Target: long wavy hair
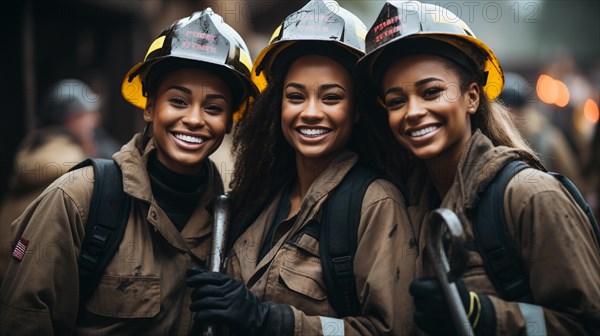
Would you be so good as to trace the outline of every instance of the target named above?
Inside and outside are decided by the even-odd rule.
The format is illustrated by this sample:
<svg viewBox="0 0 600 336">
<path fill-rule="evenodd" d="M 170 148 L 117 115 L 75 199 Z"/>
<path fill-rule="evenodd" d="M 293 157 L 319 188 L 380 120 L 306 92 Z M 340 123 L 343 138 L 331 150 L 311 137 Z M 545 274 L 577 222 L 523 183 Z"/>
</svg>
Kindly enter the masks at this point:
<svg viewBox="0 0 600 336">
<path fill-rule="evenodd" d="M 284 79 L 290 66 L 274 75 L 266 89 L 258 97 L 247 113 L 240 119 L 234 132 L 232 151 L 236 158 L 234 174 L 230 186 L 232 190 L 230 194 L 233 210 L 232 227 L 230 231 L 233 237 L 239 236 L 246 227 L 254 221 L 285 184 L 293 180 L 297 175 L 294 150 L 284 137 L 281 127 L 281 112 Z M 359 116 L 359 121 L 354 126 L 347 148 L 359 155 L 359 162 L 365 166 L 375 170 L 384 177 L 399 183 L 404 175 L 400 168 L 408 153 L 397 144 L 389 128 L 386 116 L 364 108 L 367 104 L 358 96 L 355 83 L 354 88 L 354 107 Z"/>
<path fill-rule="evenodd" d="M 475 114 L 471 116 L 471 126 L 473 132 L 478 129 L 491 140 L 494 146 L 504 146 L 519 149 L 521 159 L 529 164 L 533 167 L 546 171 L 536 154 L 528 144 L 516 126 L 513 115 L 503 104 L 496 100 L 489 100 L 483 89 L 483 85 L 480 84 L 479 105 Z M 482 71 L 469 71 L 449 60 L 443 59 L 447 66 L 455 71 L 459 75 L 461 93 L 464 94 L 472 83 L 484 83 Z"/>
</svg>

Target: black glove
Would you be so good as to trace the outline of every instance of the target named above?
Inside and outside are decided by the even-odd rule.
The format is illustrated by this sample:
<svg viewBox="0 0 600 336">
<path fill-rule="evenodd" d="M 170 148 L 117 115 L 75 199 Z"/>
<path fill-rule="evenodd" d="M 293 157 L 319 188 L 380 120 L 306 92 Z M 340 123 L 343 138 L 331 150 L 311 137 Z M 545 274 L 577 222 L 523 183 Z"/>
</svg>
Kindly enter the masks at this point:
<svg viewBox="0 0 600 336">
<path fill-rule="evenodd" d="M 409 290 L 414 299 L 415 309 L 414 316 L 414 320 L 418 327 L 429 335 L 455 335 L 456 331 L 441 287 L 435 278 L 423 278 L 412 281 Z M 495 331 L 495 313 L 492 304 L 487 296 L 468 291 L 461 277 L 454 283 L 456 283 L 461 300 L 472 326 L 477 335 L 483 330 L 482 325 L 487 324 L 486 330 L 490 327 Z"/>
<path fill-rule="evenodd" d="M 210 322 L 217 321 L 225 324 L 238 335 L 286 335 L 293 334 L 294 326 L 294 319 L 292 310 L 288 305 L 276 304 L 268 302 L 264 303 L 257 299 L 255 295 L 242 283 L 225 274 L 206 271 L 207 270 L 189 269 L 188 273 L 187 286 L 195 288 L 192 293 L 192 302 L 190 306 L 191 311 L 196 312 L 195 320 L 199 322 Z"/>
</svg>

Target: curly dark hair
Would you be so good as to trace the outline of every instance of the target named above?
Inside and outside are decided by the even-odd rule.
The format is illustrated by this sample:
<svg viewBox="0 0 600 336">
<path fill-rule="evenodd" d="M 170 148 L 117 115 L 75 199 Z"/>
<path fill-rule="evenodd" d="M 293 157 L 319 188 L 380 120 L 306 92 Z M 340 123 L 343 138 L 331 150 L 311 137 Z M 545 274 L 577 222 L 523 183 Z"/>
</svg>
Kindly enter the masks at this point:
<svg viewBox="0 0 600 336">
<path fill-rule="evenodd" d="M 295 151 L 284 137 L 281 127 L 281 112 L 284 79 L 290 66 L 275 74 L 264 92 L 260 94 L 249 110 L 238 123 L 234 133 L 232 152 L 236 158 L 234 174 L 230 186 L 232 190 L 230 194 L 233 210 L 231 235 L 238 237 L 257 217 L 284 185 L 296 177 Z M 376 171 L 384 177 L 398 183 L 403 177 L 402 165 L 406 156 L 406 151 L 398 145 L 389 128 L 386 115 L 382 113 L 375 113 L 364 108 L 367 104 L 354 89 L 355 108 L 359 115 L 359 121 L 354 126 L 347 148 L 359 155 L 359 163 Z"/>
</svg>

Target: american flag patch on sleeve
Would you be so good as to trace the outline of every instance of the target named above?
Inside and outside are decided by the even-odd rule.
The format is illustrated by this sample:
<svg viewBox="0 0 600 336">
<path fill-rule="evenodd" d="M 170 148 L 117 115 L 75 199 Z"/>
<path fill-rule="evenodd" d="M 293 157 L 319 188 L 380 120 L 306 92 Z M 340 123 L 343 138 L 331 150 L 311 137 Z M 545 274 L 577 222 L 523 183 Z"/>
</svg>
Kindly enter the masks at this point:
<svg viewBox="0 0 600 336">
<path fill-rule="evenodd" d="M 30 242 L 22 237 L 19 240 L 12 253 L 12 256 L 16 259 L 20 261 L 24 258 L 25 252 L 29 243 Z"/>
</svg>

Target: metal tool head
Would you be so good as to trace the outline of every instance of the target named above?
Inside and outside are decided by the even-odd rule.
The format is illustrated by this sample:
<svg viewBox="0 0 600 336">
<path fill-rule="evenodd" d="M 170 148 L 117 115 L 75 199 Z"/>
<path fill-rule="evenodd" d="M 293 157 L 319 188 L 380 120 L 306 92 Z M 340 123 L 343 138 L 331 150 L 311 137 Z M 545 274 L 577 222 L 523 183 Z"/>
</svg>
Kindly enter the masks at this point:
<svg viewBox="0 0 600 336">
<path fill-rule="evenodd" d="M 427 241 L 434 244 L 435 260 L 442 263 L 442 266 L 450 282 L 453 282 L 457 278 L 465 271 L 468 258 L 468 252 L 465 246 L 466 236 L 459 218 L 452 210 L 444 208 L 439 208 L 430 213 L 429 227 Z M 446 251 L 449 251 L 450 259 L 447 258 Z"/>
<path fill-rule="evenodd" d="M 441 208 L 431 212 L 427 234 L 426 248 L 433 262 L 433 267 L 436 277 L 442 288 L 458 335 L 465 336 L 474 334 L 464 308 L 457 288 L 454 282 L 460 275 L 466 267 L 466 251 L 464 247 L 465 235 L 462 225 L 458 217 L 452 210 Z M 453 267 L 451 269 L 446 256 L 446 250 L 443 243 L 443 236 L 445 232 L 448 236 L 449 248 L 452 253 Z"/>
</svg>

